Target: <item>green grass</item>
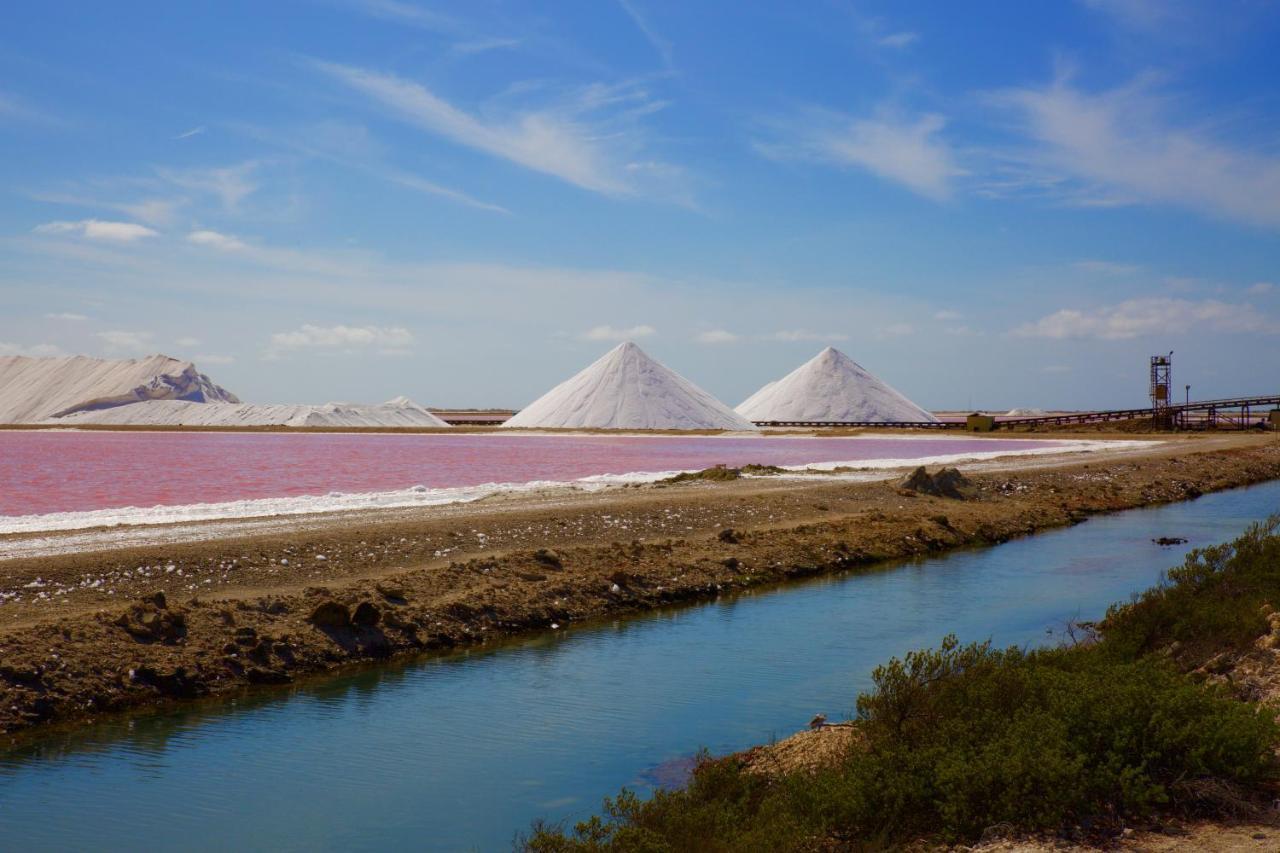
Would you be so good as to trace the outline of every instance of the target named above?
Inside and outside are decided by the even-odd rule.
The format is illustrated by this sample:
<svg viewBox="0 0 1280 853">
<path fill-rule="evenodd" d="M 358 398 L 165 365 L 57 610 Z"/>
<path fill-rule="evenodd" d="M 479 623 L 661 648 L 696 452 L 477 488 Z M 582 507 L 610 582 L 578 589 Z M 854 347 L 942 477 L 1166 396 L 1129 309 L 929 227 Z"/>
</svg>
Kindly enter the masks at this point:
<svg viewBox="0 0 1280 853">
<path fill-rule="evenodd" d="M 1184 673 L 1216 653 L 1245 648 L 1267 627 L 1261 605 L 1280 602 L 1280 521 L 1272 519 L 1229 544 L 1194 552 L 1158 586 L 1109 612 L 1098 640 L 1033 651 L 960 644 L 949 636 L 939 648 L 911 653 L 875 669 L 872 689 L 858 698 L 856 719 L 861 741 L 840 764 L 815 774 L 768 780 L 743 772 L 736 758 L 702 760 L 687 788 L 640 799 L 628 790 L 605 802 L 603 813 L 572 828 L 537 824 L 522 844 L 530 851 L 796 850 L 832 841 L 854 849 L 883 849 L 925 837 L 949 842 L 974 841 L 988 828 L 1002 823 L 1023 831 L 1056 831 L 1075 826 L 1103 834 L 1137 818 L 1172 812 L 1213 816 L 1274 795 L 1280 730 L 1271 714 Z"/>
</svg>

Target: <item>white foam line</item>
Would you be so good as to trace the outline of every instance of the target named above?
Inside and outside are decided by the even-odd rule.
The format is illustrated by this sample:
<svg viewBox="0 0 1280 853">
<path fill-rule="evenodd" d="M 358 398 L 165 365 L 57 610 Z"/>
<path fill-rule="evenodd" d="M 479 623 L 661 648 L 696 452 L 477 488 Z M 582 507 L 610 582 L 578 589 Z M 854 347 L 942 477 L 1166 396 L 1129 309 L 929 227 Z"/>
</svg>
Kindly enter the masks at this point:
<svg viewBox="0 0 1280 853">
<path fill-rule="evenodd" d="M 402 490 L 362 493 L 332 493 L 321 496 L 297 496 L 183 505 L 118 508 L 17 516 L 0 516 L 0 535 L 82 530 L 100 527 L 121 527 L 280 516 L 295 516 L 337 512 L 422 507 L 471 502 L 502 493 L 518 493 L 550 488 L 595 490 L 617 485 L 654 482 L 683 472 L 661 471 L 595 475 L 571 481 L 534 481 L 523 483 L 490 483 L 464 487 L 430 488 L 421 485 Z M 974 452 L 924 457 L 819 462 L 782 467 L 789 472 L 827 472 L 846 468 L 866 472 L 881 471 L 926 465 L 939 465 L 983 461 L 1000 457 L 1085 452 L 1106 449 L 1131 449 L 1149 444 L 1141 441 L 1062 441 L 1050 447 Z"/>
</svg>

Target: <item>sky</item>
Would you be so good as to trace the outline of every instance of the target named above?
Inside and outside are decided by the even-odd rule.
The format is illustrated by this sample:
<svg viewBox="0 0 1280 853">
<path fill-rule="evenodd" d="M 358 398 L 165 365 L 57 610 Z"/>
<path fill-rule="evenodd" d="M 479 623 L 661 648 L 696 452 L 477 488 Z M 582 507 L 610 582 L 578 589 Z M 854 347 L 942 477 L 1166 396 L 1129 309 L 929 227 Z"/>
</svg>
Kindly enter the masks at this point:
<svg viewBox="0 0 1280 853">
<path fill-rule="evenodd" d="M 930 409 L 1142 406 L 1150 355 L 1174 351 L 1173 385 L 1194 399 L 1276 391 L 1280 339 L 1280 0 L 1062 0 L 1058 2 L 734 2 L 730 0 L 468 0 L 298 0 L 96 4 L 53 1 L 9 7 L 0 31 L 0 355 L 84 354 L 121 359 L 159 352 L 188 360 L 248 402 L 380 401 L 403 393 L 427 405 L 520 407 L 627 338 L 732 406 L 831 344 Z"/>
</svg>

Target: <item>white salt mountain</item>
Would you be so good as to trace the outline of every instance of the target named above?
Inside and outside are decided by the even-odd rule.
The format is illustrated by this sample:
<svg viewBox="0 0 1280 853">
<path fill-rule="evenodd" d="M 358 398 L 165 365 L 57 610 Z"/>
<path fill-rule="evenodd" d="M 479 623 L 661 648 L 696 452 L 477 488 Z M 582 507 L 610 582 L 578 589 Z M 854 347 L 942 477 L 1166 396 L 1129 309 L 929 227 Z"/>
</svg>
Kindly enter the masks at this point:
<svg viewBox="0 0 1280 853">
<path fill-rule="evenodd" d="M 767 384 L 736 408 L 740 415 L 754 422 L 937 422 L 938 419 L 836 349 L 829 347 L 782 379 Z"/>
<path fill-rule="evenodd" d="M 256 426 L 371 428 L 376 427 L 448 427 L 446 423 L 425 408 L 405 398 L 397 398 L 382 404 L 328 403 L 322 405 L 199 403 L 179 401 L 156 401 L 104 410 L 77 413 L 58 418 L 55 422 L 70 425 L 132 425 L 249 427 Z"/>
<path fill-rule="evenodd" d="M 581 372 L 551 390 L 507 421 L 505 427 L 550 428 L 755 430 L 754 425 L 706 392 L 651 358 L 632 342 L 619 345 Z"/>
<path fill-rule="evenodd" d="M 181 400 L 196 403 L 239 403 L 238 398 L 198 372 L 192 363 L 160 355 L 140 359 L 108 360 L 81 356 L 50 358 L 15 356 L 0 357 L 0 423 L 34 423 L 75 412 L 101 410 L 153 400 Z"/>
</svg>

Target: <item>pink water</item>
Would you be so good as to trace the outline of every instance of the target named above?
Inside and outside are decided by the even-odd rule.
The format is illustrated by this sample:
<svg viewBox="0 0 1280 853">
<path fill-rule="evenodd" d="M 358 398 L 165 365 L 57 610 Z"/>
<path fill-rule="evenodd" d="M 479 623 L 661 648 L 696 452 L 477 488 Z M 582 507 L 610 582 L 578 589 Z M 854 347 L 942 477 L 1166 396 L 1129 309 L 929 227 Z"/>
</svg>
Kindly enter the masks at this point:
<svg viewBox="0 0 1280 853">
<path fill-rule="evenodd" d="M 135 506 L 182 505 L 262 498 L 399 490 L 419 485 L 435 488 L 542 480 L 567 481 L 600 474 L 700 469 L 719 464 L 738 466 L 746 464 L 798 465 L 821 462 L 919 458 L 978 452 L 1005 452 L 1058 446 L 1058 442 L 960 438 L 764 438 L 561 436 L 506 434 L 335 434 L 0 431 L 0 515 L 26 515 Z"/>
</svg>

